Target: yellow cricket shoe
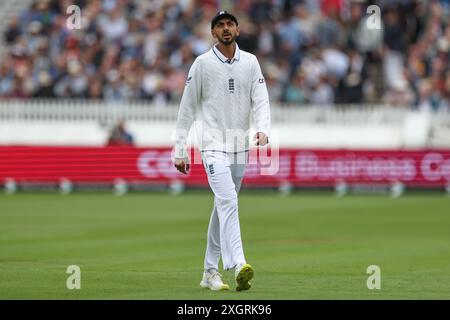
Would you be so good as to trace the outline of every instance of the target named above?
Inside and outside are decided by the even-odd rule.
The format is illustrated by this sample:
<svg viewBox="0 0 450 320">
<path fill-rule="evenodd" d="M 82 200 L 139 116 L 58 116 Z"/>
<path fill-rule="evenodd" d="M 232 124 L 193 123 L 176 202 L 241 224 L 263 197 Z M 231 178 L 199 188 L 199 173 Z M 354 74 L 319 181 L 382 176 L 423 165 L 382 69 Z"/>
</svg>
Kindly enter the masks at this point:
<svg viewBox="0 0 450 320">
<path fill-rule="evenodd" d="M 245 263 L 247 264 L 238 265 L 236 268 L 235 273 L 236 285 L 236 289 L 237 291 L 241 291 L 250 289 L 251 285 L 249 281 L 253 278 L 254 274 L 254 272 L 253 267 L 249 264 Z"/>
</svg>

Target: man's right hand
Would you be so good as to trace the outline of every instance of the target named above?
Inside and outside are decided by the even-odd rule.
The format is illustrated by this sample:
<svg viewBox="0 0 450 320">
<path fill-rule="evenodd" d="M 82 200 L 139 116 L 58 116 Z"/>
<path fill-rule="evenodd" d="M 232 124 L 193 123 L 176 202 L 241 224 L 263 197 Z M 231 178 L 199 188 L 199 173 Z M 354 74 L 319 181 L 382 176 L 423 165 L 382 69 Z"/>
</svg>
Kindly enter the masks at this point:
<svg viewBox="0 0 450 320">
<path fill-rule="evenodd" d="M 186 174 L 189 172 L 190 166 L 188 159 L 189 158 L 175 158 L 174 160 L 174 164 L 177 170 L 182 173 L 185 174 Z"/>
</svg>

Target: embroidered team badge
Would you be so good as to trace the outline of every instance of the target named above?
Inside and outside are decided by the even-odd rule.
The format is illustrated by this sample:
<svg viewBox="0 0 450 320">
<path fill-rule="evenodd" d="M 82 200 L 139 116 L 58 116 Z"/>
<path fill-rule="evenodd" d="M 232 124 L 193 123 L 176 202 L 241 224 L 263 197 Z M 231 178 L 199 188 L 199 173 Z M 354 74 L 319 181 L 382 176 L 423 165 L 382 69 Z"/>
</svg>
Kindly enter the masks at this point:
<svg viewBox="0 0 450 320">
<path fill-rule="evenodd" d="M 228 81 L 229 87 L 229 91 L 230 93 L 234 93 L 235 88 L 234 79 L 230 78 Z"/>
</svg>

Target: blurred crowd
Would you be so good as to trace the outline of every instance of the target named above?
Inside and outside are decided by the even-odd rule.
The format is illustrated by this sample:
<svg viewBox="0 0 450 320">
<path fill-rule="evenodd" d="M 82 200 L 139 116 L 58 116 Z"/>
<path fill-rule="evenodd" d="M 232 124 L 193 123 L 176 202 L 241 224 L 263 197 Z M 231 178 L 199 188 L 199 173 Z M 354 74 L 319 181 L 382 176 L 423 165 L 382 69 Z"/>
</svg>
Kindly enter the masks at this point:
<svg viewBox="0 0 450 320">
<path fill-rule="evenodd" d="M 214 43 L 210 33 L 210 21 L 219 8 L 228 10 L 237 16 L 241 32 L 238 42 L 240 48 L 257 55 L 265 75 L 272 102 L 293 105 L 313 104 L 328 107 L 338 104 L 383 102 L 390 105 L 427 110 L 449 109 L 450 93 L 450 27 L 448 21 L 450 14 L 450 0 L 227 0 L 35 0 L 31 7 L 12 20 L 3 36 L 8 46 L 8 53 L 0 59 L 0 97 L 27 98 L 33 97 L 99 99 L 115 102 L 142 100 L 158 106 L 178 103 L 184 88 L 187 72 L 195 57 L 207 51 Z M 67 7 L 74 4 L 81 8 L 81 30 L 67 29 Z M 378 5 L 381 9 L 380 26 L 376 22 L 376 13 L 366 12 L 369 5 Z"/>
</svg>

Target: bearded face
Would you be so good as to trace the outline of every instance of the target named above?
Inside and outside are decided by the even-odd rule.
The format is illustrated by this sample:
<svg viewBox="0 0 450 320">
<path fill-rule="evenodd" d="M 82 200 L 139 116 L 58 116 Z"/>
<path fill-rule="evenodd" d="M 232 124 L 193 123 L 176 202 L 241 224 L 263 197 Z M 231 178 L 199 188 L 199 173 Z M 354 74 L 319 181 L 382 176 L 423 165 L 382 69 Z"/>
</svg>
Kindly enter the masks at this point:
<svg viewBox="0 0 450 320">
<path fill-rule="evenodd" d="M 223 44 L 228 45 L 234 42 L 239 34 L 239 28 L 234 21 L 228 18 L 223 18 L 217 22 L 212 30 L 212 33 L 213 37 Z"/>
</svg>

